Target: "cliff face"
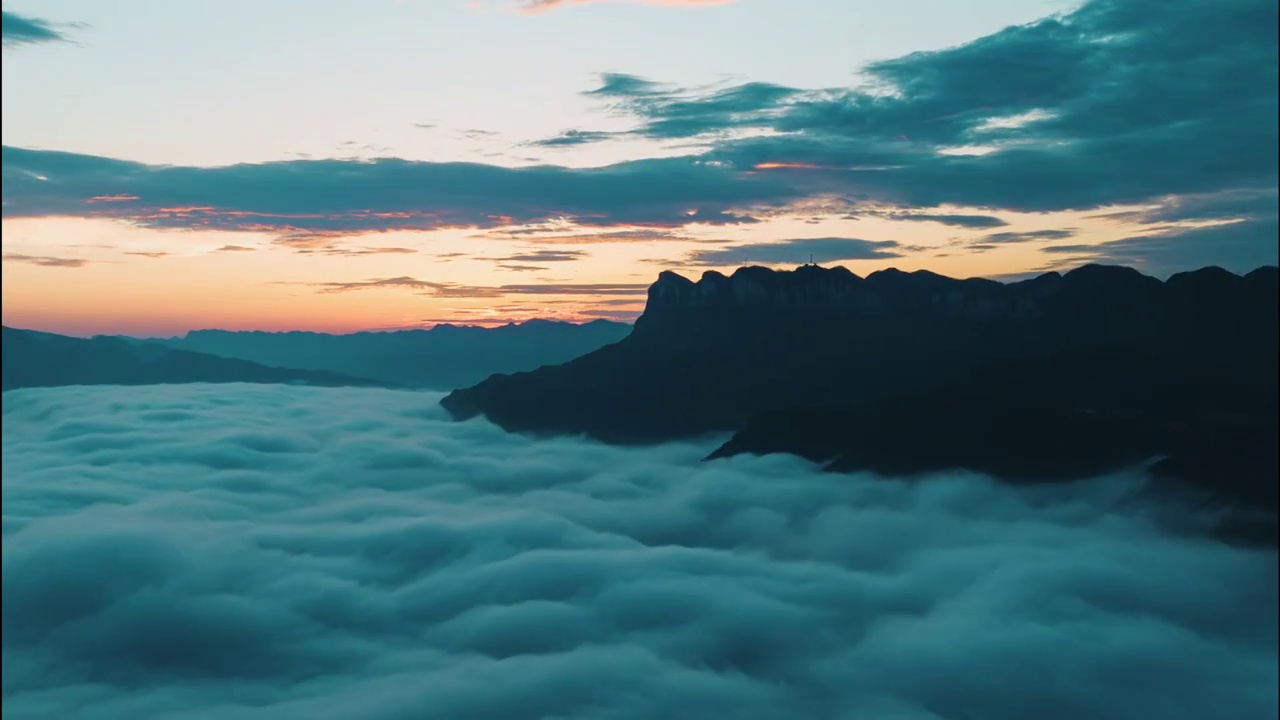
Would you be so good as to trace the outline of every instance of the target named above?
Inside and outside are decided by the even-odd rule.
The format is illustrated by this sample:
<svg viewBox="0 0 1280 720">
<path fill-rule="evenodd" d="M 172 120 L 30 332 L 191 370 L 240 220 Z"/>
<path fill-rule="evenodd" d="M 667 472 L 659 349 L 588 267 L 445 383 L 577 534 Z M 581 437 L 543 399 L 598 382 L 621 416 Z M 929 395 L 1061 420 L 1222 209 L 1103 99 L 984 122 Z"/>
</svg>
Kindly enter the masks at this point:
<svg viewBox="0 0 1280 720">
<path fill-rule="evenodd" d="M 507 429 L 582 433 L 613 441 L 655 441 L 702 432 L 738 429 L 759 411 L 770 408 L 837 404 L 873 408 L 887 404 L 1011 402 L 1127 407 L 1174 394 L 1215 396 L 1226 386 L 1246 392 L 1275 392 L 1277 269 L 1265 267 L 1243 277 L 1215 268 L 1177 275 L 1163 282 L 1123 267 L 1093 266 L 1008 284 L 985 280 L 957 280 L 925 272 L 882 271 L 862 278 L 844 269 L 807 266 L 788 272 L 744 267 L 729 277 L 708 272 L 696 283 L 668 271 L 651 287 L 645 312 L 628 338 L 562 365 L 511 375 L 498 375 L 446 397 L 443 405 L 460 418 L 482 413 Z"/>
<path fill-rule="evenodd" d="M 1274 517 L 1276 507 L 1277 323 L 1277 268 L 1262 268 L 1243 277 L 1212 267 L 1159 281 L 1127 268 L 1096 266 L 1005 284 L 984 280 L 956 280 L 924 272 L 883 271 L 862 279 L 844 269 L 805 266 L 789 273 L 744 267 L 729 277 L 709 272 L 696 282 L 665 272 L 651 288 L 646 309 L 628 338 L 564 364 L 513 375 L 496 375 L 441 402 L 457 418 L 483 414 L 508 430 L 584 434 L 610 442 L 651 442 L 716 431 L 736 432 L 712 457 L 749 453 L 789 452 L 824 463 L 832 470 L 870 470 L 894 475 L 963 467 L 1017 481 L 1081 477 L 1158 456 L 1169 457 L 1152 471 L 1179 477 Z"/>
</svg>

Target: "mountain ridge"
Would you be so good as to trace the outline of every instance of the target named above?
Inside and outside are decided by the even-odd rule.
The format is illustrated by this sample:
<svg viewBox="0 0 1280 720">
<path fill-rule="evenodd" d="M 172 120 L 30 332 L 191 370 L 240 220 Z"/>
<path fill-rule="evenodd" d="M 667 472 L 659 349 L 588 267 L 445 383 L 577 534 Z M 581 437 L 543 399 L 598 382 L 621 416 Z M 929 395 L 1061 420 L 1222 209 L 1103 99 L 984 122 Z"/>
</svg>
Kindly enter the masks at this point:
<svg viewBox="0 0 1280 720">
<path fill-rule="evenodd" d="M 1074 270 L 1005 283 L 983 279 L 956 280 L 929 272 L 884 270 L 862 278 L 841 267 L 805 266 L 789 271 L 742 267 L 729 276 L 708 271 L 697 282 L 667 271 L 650 287 L 645 310 L 626 339 L 564 364 L 523 373 L 496 376 L 445 397 L 441 403 L 456 419 L 484 415 L 507 430 L 585 435 L 613 443 L 650 443 L 713 432 L 736 433 L 717 454 L 793 452 L 841 469 L 880 469 L 902 475 L 958 466 L 1027 480 L 1079 476 L 1193 446 L 1212 453 L 1216 443 L 1201 441 L 1220 430 L 1200 422 L 1201 416 L 1247 416 L 1250 428 L 1275 426 L 1277 267 L 1267 266 L 1241 276 L 1212 266 L 1159 280 L 1122 266 L 1088 265 Z M 1238 468 L 1242 486 L 1257 482 L 1259 467 L 1274 466 L 1274 445 L 1250 441 L 1251 466 Z M 1204 458 L 1184 459 L 1166 467 L 1205 467 Z M 1005 443 L 990 441 L 987 432 L 1010 434 Z M 1029 448 L 1021 458 L 1016 436 Z"/>
<path fill-rule="evenodd" d="M 121 338 L 101 337 L 87 339 L 3 326 L 0 347 L 3 356 L 2 389 L 6 391 L 28 387 L 48 387 L 70 385 L 130 385 L 203 382 L 298 383 L 329 386 L 379 386 L 385 383 L 338 373 L 270 367 L 251 362 L 173 349 L 158 343 L 132 342 Z"/>
<path fill-rule="evenodd" d="M 252 361 L 265 365 L 345 373 L 408 387 L 438 390 L 451 390 L 478 382 L 495 373 L 531 370 L 544 365 L 561 363 L 626 337 L 632 326 L 601 319 L 580 324 L 541 319 L 490 327 L 444 324 L 427 329 L 372 331 L 339 334 L 304 331 L 232 331 L 213 329 L 193 330 L 180 337 L 157 341 L 169 347 Z"/>
</svg>

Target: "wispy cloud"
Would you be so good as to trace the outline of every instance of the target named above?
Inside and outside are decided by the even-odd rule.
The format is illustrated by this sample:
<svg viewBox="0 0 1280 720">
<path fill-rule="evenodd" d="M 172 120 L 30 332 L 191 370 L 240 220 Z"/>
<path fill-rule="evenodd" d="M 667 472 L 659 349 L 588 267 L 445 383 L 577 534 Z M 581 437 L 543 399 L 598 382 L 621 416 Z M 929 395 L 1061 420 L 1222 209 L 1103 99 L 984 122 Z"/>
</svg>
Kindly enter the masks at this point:
<svg viewBox="0 0 1280 720">
<path fill-rule="evenodd" d="M 399 289 L 440 291 L 449 288 L 448 284 L 425 281 L 405 276 L 388 278 L 378 278 L 362 281 L 340 282 L 304 283 L 318 288 L 320 293 L 340 293 L 356 291 L 382 289 Z"/>
<path fill-rule="evenodd" d="M 563 234 L 563 230 L 551 230 L 536 227 L 511 230 L 497 230 L 475 237 L 487 239 L 510 240 L 520 240 L 545 245 L 565 244 L 572 245 L 688 241 L 692 239 L 687 235 L 664 229 L 648 228 L 574 234 Z"/>
<path fill-rule="evenodd" d="M 827 262 L 845 260 L 869 260 L 899 257 L 899 243 L 892 241 L 873 241 L 851 238 L 808 238 L 760 243 L 692 252 L 685 257 L 687 264 L 720 265 L 730 265 L 756 263 L 769 264 L 789 263 L 798 265 L 808 262 L 811 254 L 815 262 Z"/>
<path fill-rule="evenodd" d="M 45 256 L 35 256 L 13 253 L 5 253 L 2 261 L 30 264 L 43 267 L 76 268 L 88 265 L 91 261 L 79 258 L 68 258 Z"/>
<path fill-rule="evenodd" d="M 536 250 L 495 258 L 485 258 L 498 262 L 571 262 L 581 260 L 589 255 L 584 251 L 562 250 Z"/>
<path fill-rule="evenodd" d="M 1041 252 L 1069 256 L 1072 263 L 1087 262 L 1106 262 L 1136 266 L 1156 276 L 1167 276 L 1176 272 L 1206 265 L 1215 265 L 1243 274 L 1264 265 L 1274 266 L 1280 263 L 1280 248 L 1275 240 L 1280 234 L 1280 224 L 1273 213 L 1271 217 L 1196 227 L 1168 227 L 1161 231 L 1095 244 L 1050 245 L 1040 248 Z"/>
<path fill-rule="evenodd" d="M 434 282 L 407 276 L 386 278 L 375 278 L 359 281 L 325 282 L 315 283 L 283 281 L 274 284 L 293 285 L 304 285 L 316 288 L 319 293 L 327 294 L 374 290 L 407 290 L 438 297 L 457 298 L 495 298 L 510 295 L 575 295 L 594 296 L 621 295 L 643 297 L 647 291 L 649 284 L 581 283 L 514 284 L 492 286 L 479 286 L 445 282 Z"/>
<path fill-rule="evenodd" d="M 598 131 L 568 130 L 558 135 L 548 138 L 526 142 L 528 146 L 553 148 L 560 147 L 572 147 L 599 142 L 617 136 L 617 133 Z"/>
<path fill-rule="evenodd" d="M 69 42 L 70 40 L 59 27 L 79 27 L 74 24 L 58 24 L 41 19 L 4 11 L 0 15 L 0 33 L 4 47 L 15 47 L 23 45 L 58 42 Z"/>
<path fill-rule="evenodd" d="M 1076 235 L 1077 229 L 1044 229 L 1040 230 L 1018 232 L 1014 231 L 994 233 L 982 237 L 977 241 L 982 243 L 1009 244 L 1051 240 L 1057 240 L 1070 238 Z"/>
<path fill-rule="evenodd" d="M 1000 218 L 988 215 L 948 214 L 934 214 L 902 212 L 884 213 L 882 216 L 897 221 L 922 222 L 929 222 L 959 227 L 972 228 L 989 228 L 1005 226 L 1007 222 Z"/>
<path fill-rule="evenodd" d="M 613 3 L 628 4 L 636 4 L 663 7 L 697 7 L 729 4 L 737 0 L 508 0 L 508 4 L 515 6 L 521 13 L 536 14 L 577 5 Z"/>
<path fill-rule="evenodd" d="M 369 247 L 351 248 L 339 245 L 318 248 L 300 249 L 295 251 L 302 254 L 313 253 L 326 255 L 349 256 L 361 256 L 395 254 L 413 254 L 419 252 L 415 249 L 400 247 Z"/>
</svg>

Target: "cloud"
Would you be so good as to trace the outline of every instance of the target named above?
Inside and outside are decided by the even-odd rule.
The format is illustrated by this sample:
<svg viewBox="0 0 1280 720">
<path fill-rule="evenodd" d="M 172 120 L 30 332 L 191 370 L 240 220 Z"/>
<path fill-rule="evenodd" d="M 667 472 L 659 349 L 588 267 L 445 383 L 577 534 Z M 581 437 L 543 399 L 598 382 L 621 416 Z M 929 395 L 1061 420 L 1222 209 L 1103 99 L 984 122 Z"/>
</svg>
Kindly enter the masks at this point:
<svg viewBox="0 0 1280 720">
<path fill-rule="evenodd" d="M 1007 222 L 997 217 L 986 215 L 947 214 L 931 214 L 895 212 L 885 214 L 884 216 L 896 221 L 931 222 L 947 225 L 969 228 L 989 228 L 1005 226 Z"/>
<path fill-rule="evenodd" d="M 125 251 L 124 255 L 138 256 L 156 259 L 168 256 L 170 253 L 162 251 Z"/>
<path fill-rule="evenodd" d="M 1280 265 L 1280 251 L 1275 240 L 1280 234 L 1280 225 L 1274 215 L 1269 218 L 1190 228 L 1171 228 L 1160 232 L 1092 245 L 1063 245 L 1042 247 L 1041 252 L 1070 255 L 1072 264 L 1083 262 L 1102 262 L 1130 265 L 1156 276 L 1165 277 L 1190 267 L 1216 265 L 1237 273 L 1246 273 L 1259 267 Z"/>
<path fill-rule="evenodd" d="M 4 47 L 10 48 L 22 45 L 56 42 L 69 42 L 69 38 L 64 33 L 57 29 L 57 24 L 44 20 L 5 11 L 0 13 L 0 37 Z"/>
<path fill-rule="evenodd" d="M 515 264 L 498 264 L 498 267 L 505 270 L 519 272 L 524 272 L 545 271 L 550 269 L 546 267 Z"/>
<path fill-rule="evenodd" d="M 541 147 L 570 147 L 593 143 L 608 139 L 615 134 L 599 131 L 569 130 L 555 136 L 526 143 L 525 145 Z"/>
<path fill-rule="evenodd" d="M 873 241 L 850 238 L 811 238 L 807 239 L 784 240 L 691 252 L 685 257 L 688 263 L 712 265 L 736 265 L 745 263 L 788 264 L 800 265 L 808 262 L 811 254 L 816 262 L 825 262 L 845 260 L 865 260 L 901 257 L 895 249 L 901 247 L 896 241 Z"/>
<path fill-rule="evenodd" d="M 98 156 L 3 147 L 3 217 L 43 217 L 56 216 L 118 218 L 144 227 L 262 232 L 276 235 L 279 242 L 297 247 L 324 247 L 340 237 L 372 232 L 470 227 L 483 228 L 566 220 L 589 226 L 677 227 L 691 222 L 725 224 L 751 221 L 730 212 L 739 207 L 779 202 L 789 192 L 768 178 L 752 177 L 690 158 L 632 161 L 599 168 L 577 169 L 549 166 L 510 168 L 470 163 L 434 163 L 385 158 L 366 160 L 297 160 L 207 168 L 148 165 Z M 130 202 L 86 203 L 86 198 L 125 194 L 139 199 Z"/>
<path fill-rule="evenodd" d="M 91 261 L 78 258 L 65 258 L 45 256 L 35 256 L 12 253 L 5 253 L 2 261 L 31 264 L 46 267 L 78 268 L 90 264 Z"/>
<path fill-rule="evenodd" d="M 978 241 L 983 243 L 1006 244 L 1063 239 L 1073 237 L 1077 231 L 1073 229 L 1043 229 L 1045 230 L 1025 231 L 1019 232 L 1015 231 L 994 233 L 982 237 Z"/>
<path fill-rule="evenodd" d="M 508 0 L 511 4 L 516 5 L 520 12 L 535 14 L 546 12 L 575 5 L 613 3 L 624 3 L 645 5 L 661 7 L 696 7 L 728 4 L 737 0 Z"/>
<path fill-rule="evenodd" d="M 295 251 L 301 253 L 318 253 L 327 255 L 356 256 L 394 254 L 413 254 L 419 252 L 415 249 L 400 247 L 370 247 L 350 248 L 338 245 L 319 248 L 306 248 Z"/>
<path fill-rule="evenodd" d="M 487 258 L 495 261 L 506 262 L 571 262 L 580 260 L 589 255 L 585 251 L 567 250 L 535 250 L 496 258 Z"/>
<path fill-rule="evenodd" d="M 710 132 L 745 127 L 762 127 L 781 117 L 788 101 L 803 94 L 801 90 L 768 83 L 751 82 L 737 86 L 709 90 L 676 88 L 627 74 L 608 73 L 601 75 L 601 85 L 585 94 L 610 101 L 610 108 L 639 117 L 644 123 L 634 134 L 655 139 L 687 138 Z M 604 139 L 620 134 L 583 131 L 574 137 L 578 144 Z"/>
<path fill-rule="evenodd" d="M 213 252 L 250 252 L 255 251 L 255 248 L 235 245 L 224 245 Z"/>
<path fill-rule="evenodd" d="M 492 286 L 481 286 L 444 282 L 433 282 L 406 276 L 389 278 L 376 278 L 360 281 L 307 282 L 279 281 L 274 284 L 303 285 L 317 288 L 320 293 L 340 293 L 356 291 L 387 289 L 420 291 L 424 294 L 440 297 L 461 298 L 493 298 L 511 295 L 624 295 L 644 298 L 649 285 L 634 283 L 565 283 L 551 282 L 537 285 L 511 284 Z"/>
<path fill-rule="evenodd" d="M 811 192 L 851 195 L 908 207 L 964 206 L 1025 211 L 1050 211 L 1119 205 L 1181 195 L 1276 188 L 1277 178 L 1277 36 L 1277 4 L 1272 0 L 1178 0 L 1160 3 L 1143 0 L 1090 0 L 1075 11 L 998 32 L 964 45 L 877 62 L 863 68 L 863 86 L 808 90 L 753 84 L 707 89 L 673 87 L 631 76 L 608 76 L 594 93 L 639 122 L 634 136 L 702 139 L 713 147 L 707 157 L 735 166 L 786 168 L 790 182 L 807 182 Z M 765 131 L 765 137 L 723 138 L 724 130 Z"/>
<path fill-rule="evenodd" d="M 23 717 L 240 719 L 329 718 L 498 718 L 813 717 L 1129 720 L 1140 717 L 1188 720 L 1273 717 L 1277 710 L 1277 553 L 1235 548 L 1197 536 L 1198 516 L 1173 504 L 1143 501 L 1134 477 L 1115 476 L 1068 486 L 1012 488 L 970 475 L 943 475 L 911 482 L 824 473 L 787 455 L 699 463 L 714 442 L 631 448 L 505 434 L 486 422 L 449 423 L 430 393 L 223 385 L 25 390 L 4 393 L 3 693 L 6 714 Z"/>
<path fill-rule="evenodd" d="M 689 156 L 649 159 L 593 168 L 542 166 L 509 168 L 470 163 L 431 163 L 394 159 L 306 160 L 209 168 L 153 166 L 107 158 L 5 147 L 4 156 L 4 217 L 115 217 L 148 227 L 203 228 L 271 233 L 290 246 L 323 247 L 344 236 L 381 231 L 508 227 L 538 223 L 676 230 L 686 225 L 748 223 L 816 203 L 837 213 L 885 212 L 906 221 L 944 222 L 962 227 L 998 227 L 1000 211 L 1043 212 L 1152 205 L 1176 214 L 1212 197 L 1219 213 L 1231 213 L 1230 198 L 1254 198 L 1235 205 L 1238 212 L 1255 212 L 1256 197 L 1274 193 L 1280 179 L 1277 86 L 1276 0 L 1090 0 L 1071 11 L 997 32 L 960 46 L 891 58 L 864 66 L 858 86 L 809 89 L 758 82 L 687 88 L 620 73 L 606 74 L 588 95 L 636 124 L 624 135 L 696 146 Z M 586 128 L 560 135 L 559 143 L 578 144 L 618 135 Z M 1198 247 L 1185 217 L 1164 236 Z M 1265 256 L 1272 239 L 1259 235 L 1250 252 Z M 87 203 L 91 197 L 138 197 L 136 201 Z M 1220 219 L 1249 220 L 1253 215 L 1237 214 Z"/>
<path fill-rule="evenodd" d="M 339 293 L 355 291 L 378 289 L 404 289 L 441 291 L 449 287 L 449 284 L 431 282 L 405 276 L 388 278 L 376 278 L 364 281 L 301 283 L 319 288 L 320 293 Z M 298 283 L 282 283 L 286 284 L 300 284 Z"/>
<path fill-rule="evenodd" d="M 1194 195 L 1174 196 L 1160 199 L 1158 203 L 1142 209 L 1102 214 L 1100 218 L 1147 224 L 1174 223 L 1185 221 L 1243 221 L 1258 222 L 1276 218 L 1278 210 L 1278 189 L 1270 188 L 1231 190 Z"/>
<path fill-rule="evenodd" d="M 646 242 L 691 241 L 689 236 L 664 229 L 642 228 L 623 230 L 571 234 L 553 234 L 557 232 L 563 233 L 563 228 L 553 229 L 535 227 L 528 228 L 496 230 L 476 237 L 487 239 L 516 240 L 525 240 L 542 245 L 551 244 L 605 244 Z"/>
<path fill-rule="evenodd" d="M 482 292 L 494 290 L 504 295 L 583 295 L 587 296 L 608 295 L 624 295 L 642 298 L 646 295 L 649 285 L 645 283 L 548 283 L 535 285 L 503 285 L 492 288 L 479 287 L 474 289 Z"/>
</svg>

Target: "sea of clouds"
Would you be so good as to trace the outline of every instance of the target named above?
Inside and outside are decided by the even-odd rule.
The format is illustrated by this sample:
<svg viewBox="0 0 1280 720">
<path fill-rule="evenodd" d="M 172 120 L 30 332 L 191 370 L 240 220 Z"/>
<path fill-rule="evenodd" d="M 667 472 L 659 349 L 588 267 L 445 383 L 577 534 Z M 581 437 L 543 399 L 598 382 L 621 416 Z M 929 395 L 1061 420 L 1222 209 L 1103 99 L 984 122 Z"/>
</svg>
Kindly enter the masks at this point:
<svg viewBox="0 0 1280 720">
<path fill-rule="evenodd" d="M 171 719 L 689 719 L 1052 720 L 1275 718 L 1277 713 L 1277 557 L 1275 551 L 1231 547 L 1187 529 L 1185 512 L 1135 499 L 1136 477 L 1119 475 L 1072 485 L 1016 489 L 962 473 L 910 481 L 823 474 L 799 459 L 783 456 L 699 462 L 714 442 L 617 449 L 577 439 L 537 440 L 505 433 L 485 421 L 449 422 L 432 394 L 380 390 L 232 385 L 23 389 L 3 394 L 3 701 L 5 718 Z"/>
</svg>

